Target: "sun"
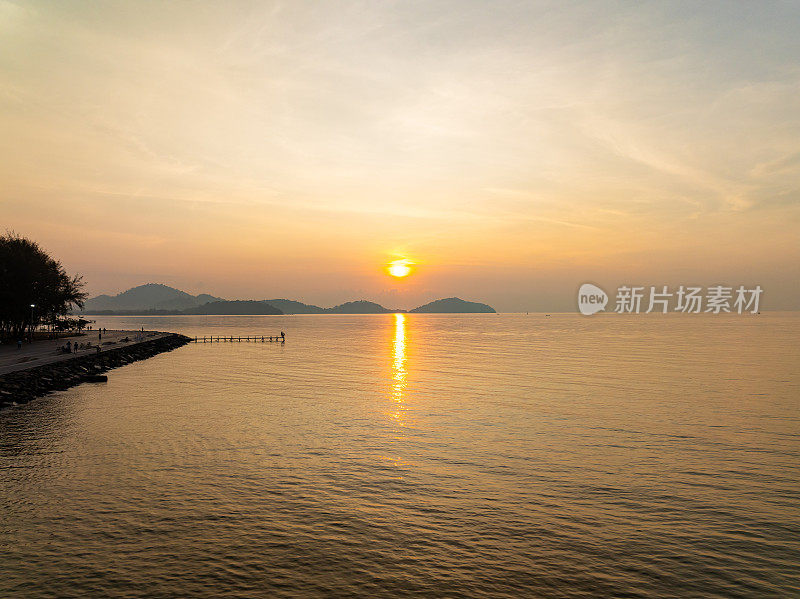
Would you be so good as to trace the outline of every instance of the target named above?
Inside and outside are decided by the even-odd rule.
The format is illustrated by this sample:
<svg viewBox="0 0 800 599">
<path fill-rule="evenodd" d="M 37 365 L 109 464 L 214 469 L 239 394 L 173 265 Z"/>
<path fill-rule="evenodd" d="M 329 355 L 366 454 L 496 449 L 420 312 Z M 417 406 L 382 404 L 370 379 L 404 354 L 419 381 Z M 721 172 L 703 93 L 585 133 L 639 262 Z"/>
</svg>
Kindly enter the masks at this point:
<svg viewBox="0 0 800 599">
<path fill-rule="evenodd" d="M 412 271 L 411 267 L 414 263 L 406 259 L 401 259 L 390 262 L 387 268 L 387 272 L 392 276 L 398 278 L 402 278 L 408 276 Z"/>
<path fill-rule="evenodd" d="M 395 277 L 400 278 L 407 276 L 411 270 L 409 266 L 405 264 L 397 263 L 393 263 L 388 267 L 389 274 Z"/>
</svg>

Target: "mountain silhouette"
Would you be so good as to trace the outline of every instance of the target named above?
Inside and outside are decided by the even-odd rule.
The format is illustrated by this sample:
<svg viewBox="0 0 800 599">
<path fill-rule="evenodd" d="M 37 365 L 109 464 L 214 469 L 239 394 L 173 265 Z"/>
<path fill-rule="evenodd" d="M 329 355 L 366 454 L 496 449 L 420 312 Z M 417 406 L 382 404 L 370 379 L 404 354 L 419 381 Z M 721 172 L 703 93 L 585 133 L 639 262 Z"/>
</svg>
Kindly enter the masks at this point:
<svg viewBox="0 0 800 599">
<path fill-rule="evenodd" d="M 87 300 L 84 308 L 84 312 L 112 310 L 182 310 L 222 299 L 208 294 L 193 296 L 183 291 L 162 284 L 150 283 L 132 288 L 115 296 L 101 295 Z"/>
<path fill-rule="evenodd" d="M 83 313 L 88 314 L 144 315 L 151 314 L 233 315 L 328 314 L 377 314 L 401 312 L 406 311 L 389 309 L 377 303 L 365 300 L 351 301 L 327 308 L 288 299 L 256 300 L 226 300 L 207 294 L 192 295 L 177 289 L 161 284 L 150 283 L 135 287 L 114 296 L 100 295 L 87 300 Z M 436 300 L 408 311 L 412 313 L 495 313 L 494 309 L 486 304 L 467 301 L 454 297 Z"/>
<path fill-rule="evenodd" d="M 181 313 L 192 315 L 279 315 L 284 312 L 264 301 L 246 300 L 235 300 L 229 301 L 222 300 L 207 303 L 203 305 L 185 309 Z"/>
<path fill-rule="evenodd" d="M 325 313 L 334 314 L 370 314 L 395 312 L 395 310 L 390 310 L 376 303 L 364 300 L 358 300 L 341 304 L 334 307 L 325 309 Z"/>
<path fill-rule="evenodd" d="M 409 311 L 412 313 L 495 313 L 496 311 L 491 306 L 481 303 L 466 301 L 456 297 L 451 297 L 437 300 L 416 308 Z"/>
<path fill-rule="evenodd" d="M 325 312 L 324 308 L 314 305 L 306 304 L 298 301 L 285 299 L 269 299 L 271 300 L 264 300 L 271 305 L 279 309 L 286 314 L 319 314 Z"/>
</svg>

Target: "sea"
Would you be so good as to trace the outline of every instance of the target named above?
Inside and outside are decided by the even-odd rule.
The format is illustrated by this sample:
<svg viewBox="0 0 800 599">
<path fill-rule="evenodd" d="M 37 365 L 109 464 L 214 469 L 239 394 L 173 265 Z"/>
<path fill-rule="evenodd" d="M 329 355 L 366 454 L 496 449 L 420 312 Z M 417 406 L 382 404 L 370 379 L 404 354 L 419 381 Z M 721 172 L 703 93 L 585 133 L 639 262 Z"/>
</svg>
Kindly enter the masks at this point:
<svg viewBox="0 0 800 599">
<path fill-rule="evenodd" d="M 0 412 L 0 596 L 7 597 L 799 597 L 800 589 L 800 313 L 765 313 L 758 315 L 396 314 L 358 315 L 98 317 L 95 326 L 180 332 L 193 336 L 286 335 L 286 343 L 195 343 L 109 372 L 108 383 L 88 383 Z"/>
</svg>

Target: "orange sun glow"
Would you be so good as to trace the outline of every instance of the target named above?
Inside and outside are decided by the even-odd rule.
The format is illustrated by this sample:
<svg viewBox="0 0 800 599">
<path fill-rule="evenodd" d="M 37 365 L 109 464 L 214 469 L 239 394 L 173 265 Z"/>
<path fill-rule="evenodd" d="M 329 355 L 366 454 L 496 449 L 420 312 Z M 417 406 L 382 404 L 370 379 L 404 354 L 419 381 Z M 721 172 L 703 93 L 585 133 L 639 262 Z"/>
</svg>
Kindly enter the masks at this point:
<svg viewBox="0 0 800 599">
<path fill-rule="evenodd" d="M 387 270 L 390 275 L 397 278 L 402 278 L 407 276 L 412 272 L 411 266 L 413 263 L 406 259 L 399 260 L 396 260 L 388 264 Z"/>
</svg>

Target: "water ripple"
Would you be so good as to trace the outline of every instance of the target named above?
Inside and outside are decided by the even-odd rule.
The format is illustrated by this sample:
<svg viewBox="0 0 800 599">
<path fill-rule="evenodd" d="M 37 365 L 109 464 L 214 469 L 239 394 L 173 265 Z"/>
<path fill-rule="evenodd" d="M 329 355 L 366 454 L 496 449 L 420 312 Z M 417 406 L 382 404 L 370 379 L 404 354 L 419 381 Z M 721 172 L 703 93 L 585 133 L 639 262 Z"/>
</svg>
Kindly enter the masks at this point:
<svg viewBox="0 0 800 599">
<path fill-rule="evenodd" d="M 768 314 L 761 318 L 649 318 L 500 315 L 381 315 L 371 316 L 192 317 L 108 320 L 99 325 L 168 329 L 201 335 L 287 331 L 287 344 L 230 344 L 190 346 L 112 371 L 107 385 L 84 385 L 0 413 L 0 556 L 3 568 L 0 595 L 34 597 L 404 597 L 783 597 L 800 595 L 800 407 L 797 403 L 800 317 Z"/>
</svg>

